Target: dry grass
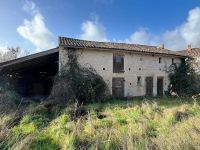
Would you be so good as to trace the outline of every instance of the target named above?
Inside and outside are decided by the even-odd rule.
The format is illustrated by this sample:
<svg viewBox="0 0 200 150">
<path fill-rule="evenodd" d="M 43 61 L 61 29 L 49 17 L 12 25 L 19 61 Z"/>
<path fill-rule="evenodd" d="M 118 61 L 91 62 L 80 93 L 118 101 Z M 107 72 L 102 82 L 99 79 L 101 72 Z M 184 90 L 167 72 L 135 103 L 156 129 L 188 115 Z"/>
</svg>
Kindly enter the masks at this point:
<svg viewBox="0 0 200 150">
<path fill-rule="evenodd" d="M 49 150 L 60 149 L 64 150 L 73 149 L 100 149 L 105 150 L 109 149 L 138 150 L 165 150 L 200 149 L 200 106 L 197 99 L 195 102 L 191 99 L 159 98 L 150 99 L 142 98 L 126 100 L 113 100 L 103 103 L 98 103 L 82 106 L 86 112 L 74 120 L 70 113 L 73 112 L 74 107 L 68 106 L 61 110 L 55 111 L 56 113 L 50 115 L 39 110 L 39 114 L 35 113 L 25 115 L 21 120 L 19 124 L 9 129 L 9 132 L 7 136 L 1 143 L 1 149 L 8 149 L 21 150 L 28 149 Z M 9 115 L 2 117 L 0 127 L 9 119 Z"/>
</svg>

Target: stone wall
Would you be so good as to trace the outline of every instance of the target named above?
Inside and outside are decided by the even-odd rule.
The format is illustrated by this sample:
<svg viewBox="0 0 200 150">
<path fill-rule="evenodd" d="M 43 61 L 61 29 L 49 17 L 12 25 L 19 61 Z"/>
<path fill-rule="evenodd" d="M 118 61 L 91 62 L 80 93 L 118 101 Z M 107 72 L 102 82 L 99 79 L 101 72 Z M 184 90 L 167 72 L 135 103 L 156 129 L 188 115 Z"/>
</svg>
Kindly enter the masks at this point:
<svg viewBox="0 0 200 150">
<path fill-rule="evenodd" d="M 104 79 L 108 85 L 111 95 L 112 93 L 112 78 L 115 77 L 123 77 L 125 80 L 125 87 L 124 91 L 125 91 L 124 95 L 127 97 L 136 96 L 144 96 L 146 93 L 145 77 L 149 76 L 153 77 L 153 95 L 156 96 L 157 94 L 157 78 L 159 77 L 163 77 L 164 79 L 164 88 L 163 86 L 164 91 L 168 91 L 168 86 L 170 82 L 166 70 L 172 63 L 172 58 L 174 59 L 174 63 L 180 64 L 181 60 L 178 58 L 172 56 L 152 55 L 153 54 L 138 53 L 130 52 L 106 50 L 92 49 L 84 49 L 82 50 L 78 50 L 78 60 L 81 65 L 88 67 L 92 66 Z M 113 73 L 113 54 L 115 53 L 123 53 L 124 55 L 124 68 L 125 72 L 123 73 Z M 59 57 L 59 68 L 61 69 L 67 62 L 67 50 L 61 47 L 60 46 Z M 137 85 L 137 77 L 141 75 L 141 85 Z M 159 57 L 161 57 L 161 63 L 159 63 Z"/>
</svg>

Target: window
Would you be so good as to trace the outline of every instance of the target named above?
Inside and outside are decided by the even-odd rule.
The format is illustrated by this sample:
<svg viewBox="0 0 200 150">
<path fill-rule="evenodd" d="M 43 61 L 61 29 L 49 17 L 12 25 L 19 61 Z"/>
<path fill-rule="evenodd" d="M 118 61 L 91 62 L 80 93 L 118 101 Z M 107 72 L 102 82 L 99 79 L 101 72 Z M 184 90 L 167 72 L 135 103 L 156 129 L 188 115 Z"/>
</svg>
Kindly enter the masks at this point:
<svg viewBox="0 0 200 150">
<path fill-rule="evenodd" d="M 113 72 L 115 73 L 119 73 L 124 72 L 124 56 L 121 54 L 114 54 L 113 57 Z"/>
<path fill-rule="evenodd" d="M 172 58 L 172 64 L 174 64 L 174 58 Z"/>
<path fill-rule="evenodd" d="M 141 85 L 141 76 L 138 76 L 137 79 L 137 85 Z"/>
<path fill-rule="evenodd" d="M 163 58 L 159 57 L 159 63 L 162 63 L 162 59 Z"/>
</svg>

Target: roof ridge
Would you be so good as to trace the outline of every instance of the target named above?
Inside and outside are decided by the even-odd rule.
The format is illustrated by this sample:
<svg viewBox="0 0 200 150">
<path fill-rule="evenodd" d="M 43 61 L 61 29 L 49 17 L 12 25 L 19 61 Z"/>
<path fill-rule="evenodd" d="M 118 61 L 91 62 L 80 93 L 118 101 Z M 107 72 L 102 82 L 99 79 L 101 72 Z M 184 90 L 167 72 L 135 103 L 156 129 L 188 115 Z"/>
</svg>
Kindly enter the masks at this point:
<svg viewBox="0 0 200 150">
<path fill-rule="evenodd" d="M 200 51 L 200 48 L 196 47 L 190 49 L 199 49 Z"/>
<path fill-rule="evenodd" d="M 74 48 L 89 48 L 106 49 L 118 50 L 131 51 L 147 53 L 152 53 L 163 54 L 172 55 L 183 56 L 183 54 L 179 53 L 180 52 L 170 50 L 165 48 L 163 50 L 163 48 L 159 46 L 145 45 L 136 44 L 128 43 L 108 42 L 93 41 L 78 39 L 66 37 L 59 37 L 59 46 L 69 47 Z"/>
<path fill-rule="evenodd" d="M 196 49 L 200 49 L 200 47 L 195 47 L 191 48 L 191 50 Z M 187 48 L 185 49 L 179 51 L 182 51 L 189 50 Z"/>
<path fill-rule="evenodd" d="M 103 41 L 97 41 L 87 40 L 75 38 L 71 38 L 67 37 L 59 36 L 59 39 L 66 38 L 64 39 L 73 40 L 81 41 L 90 42 L 101 43 L 116 44 L 121 44 L 130 45 L 141 46 L 154 47 L 158 48 L 160 46 L 152 45 L 138 44 L 129 43 L 121 42 L 117 42 Z M 165 48 L 164 48 L 164 50 L 170 50 Z M 162 49 L 161 47 L 160 49 Z M 60 40 L 59 41 L 60 43 Z"/>
</svg>

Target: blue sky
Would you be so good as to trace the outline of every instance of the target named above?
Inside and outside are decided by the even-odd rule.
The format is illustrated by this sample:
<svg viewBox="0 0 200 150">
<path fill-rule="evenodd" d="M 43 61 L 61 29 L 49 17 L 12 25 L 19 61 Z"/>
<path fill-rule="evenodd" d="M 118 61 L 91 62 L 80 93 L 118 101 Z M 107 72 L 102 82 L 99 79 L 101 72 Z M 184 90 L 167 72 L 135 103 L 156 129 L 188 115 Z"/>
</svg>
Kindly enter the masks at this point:
<svg viewBox="0 0 200 150">
<path fill-rule="evenodd" d="M 140 44 L 159 45 L 163 42 L 167 48 L 174 50 L 180 50 L 186 48 L 187 44 L 192 44 L 193 47 L 200 47 L 200 0 L 119 0 L 49 0 L 0 0 L 0 49 L 4 50 L 9 46 L 19 46 L 24 50 L 31 52 L 31 53 L 48 49 L 57 46 L 57 42 L 58 36 L 63 36 L 75 38 L 79 38 L 89 40 L 122 42 Z"/>
</svg>

